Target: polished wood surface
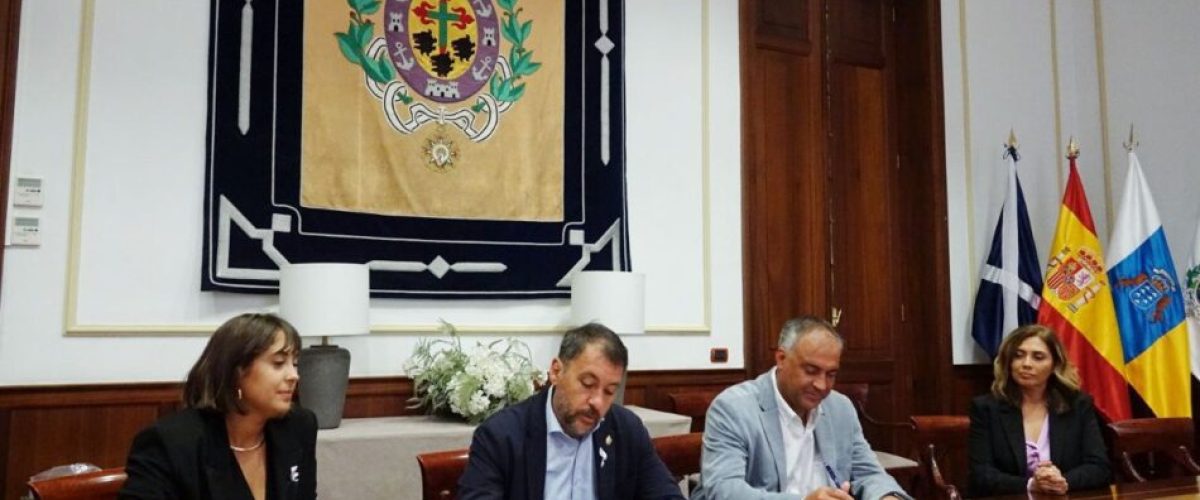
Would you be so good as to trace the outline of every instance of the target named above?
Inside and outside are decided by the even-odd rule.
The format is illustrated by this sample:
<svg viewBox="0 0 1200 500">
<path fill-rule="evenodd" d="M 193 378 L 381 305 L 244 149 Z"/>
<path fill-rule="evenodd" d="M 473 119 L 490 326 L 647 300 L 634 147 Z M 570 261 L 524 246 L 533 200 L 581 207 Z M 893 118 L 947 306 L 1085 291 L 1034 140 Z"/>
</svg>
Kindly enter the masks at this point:
<svg viewBox="0 0 1200 500">
<path fill-rule="evenodd" d="M 0 498 L 17 498 L 24 493 L 29 476 L 54 466 L 82 462 L 110 468 L 123 466 L 133 437 L 140 429 L 180 408 L 182 383 L 136 383 L 56 386 L 0 387 Z M 739 369 L 720 370 L 640 371 L 630 372 L 625 400 L 627 404 L 668 411 L 670 406 L 669 394 L 693 391 L 717 391 L 743 380 L 744 371 Z M 404 377 L 353 378 L 348 387 L 344 418 L 362 418 L 419 414 L 421 410 L 409 409 L 405 403 L 412 394 L 412 381 Z"/>
<path fill-rule="evenodd" d="M 1140 418 L 1108 423 L 1107 428 L 1112 446 L 1111 454 L 1114 473 L 1122 482 L 1145 482 L 1150 478 L 1159 477 L 1182 476 L 1190 477 L 1200 475 L 1200 466 L 1196 462 L 1190 450 L 1193 441 L 1194 426 L 1192 418 Z M 1138 460 L 1152 454 L 1156 460 Z M 1135 461 L 1143 465 L 1140 470 Z M 1156 467 L 1150 468 L 1150 463 Z"/>
<path fill-rule="evenodd" d="M 701 470 L 701 457 L 703 433 L 699 432 L 694 432 L 688 434 L 665 436 L 652 438 L 652 443 L 657 453 L 677 482 L 682 480 L 690 475 L 699 474 Z"/>
<path fill-rule="evenodd" d="M 1136 500 L 1149 499 L 1172 500 L 1193 499 L 1200 498 L 1200 480 L 1196 477 L 1177 477 L 1150 481 L 1143 483 L 1130 483 L 1113 485 L 1107 488 L 1068 493 L 1070 494 L 1063 496 L 1028 494 L 988 497 L 992 500 L 1091 500 L 1109 499 Z"/>
<path fill-rule="evenodd" d="M 870 384 L 869 414 L 882 421 L 904 421 L 918 407 L 944 414 L 954 411 L 945 399 L 913 389 L 919 365 L 922 383 L 950 387 L 949 313 L 942 130 L 939 3 L 932 0 L 742 0 L 741 5 L 744 314 L 748 377 L 774 366 L 773 350 L 783 321 L 805 313 L 829 318 L 832 307 L 844 311 L 839 330 L 847 340 L 838 380 Z M 910 436 L 898 428 L 868 428 L 866 437 L 876 448 L 901 453 L 908 451 Z"/>
<path fill-rule="evenodd" d="M 967 441 L 970 425 L 969 417 L 961 415 L 914 415 L 911 419 L 915 432 L 914 441 L 922 472 L 918 486 L 912 493 L 917 498 L 959 499 L 964 495 L 967 487 L 968 467 Z"/>
<path fill-rule="evenodd" d="M 10 172 L 13 119 L 19 39 L 21 0 L 0 0 L 0 234 L 4 234 L 8 218 L 7 210 L 8 202 L 8 188 L 10 180 Z M 0 270 L 3 270 L 3 256 L 4 252 L 0 252 Z M 0 469 L 4 464 L 0 460 Z"/>
<path fill-rule="evenodd" d="M 457 483 L 467 464 L 469 456 L 469 448 L 420 454 L 416 458 L 420 468 L 422 484 L 422 500 L 449 500 L 455 497 L 457 490 Z"/>
<path fill-rule="evenodd" d="M 124 468 L 112 468 L 81 474 L 38 481 L 32 481 L 28 483 L 29 489 L 35 494 L 34 498 L 38 500 L 115 500 L 127 477 Z"/>
</svg>

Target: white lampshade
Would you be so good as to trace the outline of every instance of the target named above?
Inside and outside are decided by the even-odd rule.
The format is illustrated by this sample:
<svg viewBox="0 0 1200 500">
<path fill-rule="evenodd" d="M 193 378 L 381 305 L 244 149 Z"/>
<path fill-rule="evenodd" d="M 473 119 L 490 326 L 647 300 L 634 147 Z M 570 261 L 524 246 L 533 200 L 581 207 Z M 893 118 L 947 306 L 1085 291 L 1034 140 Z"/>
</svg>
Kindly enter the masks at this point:
<svg viewBox="0 0 1200 500">
<path fill-rule="evenodd" d="M 613 271 L 582 271 L 575 276 L 572 283 L 571 319 L 572 325 L 580 325 L 591 322 L 596 322 L 604 325 L 619 334 L 641 334 L 645 332 L 645 275 L 640 273 Z"/>
<path fill-rule="evenodd" d="M 292 324 L 302 336 L 329 336 L 364 335 L 370 332 L 370 303 L 369 268 L 364 264 L 334 263 L 305 263 L 286 265 L 281 268 L 279 293 L 280 305 L 280 316 Z"/>
</svg>

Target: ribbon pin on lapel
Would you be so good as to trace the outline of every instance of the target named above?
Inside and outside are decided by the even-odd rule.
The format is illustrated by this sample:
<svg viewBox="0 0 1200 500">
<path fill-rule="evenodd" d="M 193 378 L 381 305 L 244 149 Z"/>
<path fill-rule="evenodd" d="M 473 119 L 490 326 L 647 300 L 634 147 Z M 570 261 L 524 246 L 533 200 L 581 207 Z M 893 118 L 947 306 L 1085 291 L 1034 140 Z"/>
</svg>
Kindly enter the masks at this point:
<svg viewBox="0 0 1200 500">
<path fill-rule="evenodd" d="M 603 468 L 607 460 L 607 453 L 603 447 L 598 449 L 598 453 L 601 460 L 600 467 Z M 606 447 L 611 446 L 612 442 L 612 435 L 606 435 L 604 445 Z"/>
<path fill-rule="evenodd" d="M 290 469 L 290 480 L 293 482 L 299 482 L 299 474 L 298 465 L 293 465 Z"/>
</svg>

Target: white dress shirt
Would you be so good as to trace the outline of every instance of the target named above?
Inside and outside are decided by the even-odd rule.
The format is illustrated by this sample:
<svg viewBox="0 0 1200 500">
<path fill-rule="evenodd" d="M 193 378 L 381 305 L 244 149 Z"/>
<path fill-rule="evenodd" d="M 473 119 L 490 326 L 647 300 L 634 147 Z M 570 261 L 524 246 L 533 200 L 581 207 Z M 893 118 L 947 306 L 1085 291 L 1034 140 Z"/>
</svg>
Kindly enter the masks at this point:
<svg viewBox="0 0 1200 500">
<path fill-rule="evenodd" d="M 828 476 L 816 445 L 815 433 L 816 423 L 822 413 L 819 405 L 811 411 L 807 425 L 783 398 L 779 390 L 774 367 L 770 376 L 779 410 L 778 414 L 784 441 L 785 463 L 785 472 L 786 476 L 782 482 L 784 487 L 783 492 L 805 496 L 819 487 L 829 486 L 832 482 Z"/>
</svg>

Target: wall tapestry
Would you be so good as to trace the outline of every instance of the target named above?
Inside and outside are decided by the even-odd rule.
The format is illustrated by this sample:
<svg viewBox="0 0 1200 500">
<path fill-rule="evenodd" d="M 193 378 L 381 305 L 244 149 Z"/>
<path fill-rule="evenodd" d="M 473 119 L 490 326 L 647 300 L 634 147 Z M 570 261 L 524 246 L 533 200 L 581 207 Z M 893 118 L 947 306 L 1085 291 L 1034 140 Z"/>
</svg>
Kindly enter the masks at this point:
<svg viewBox="0 0 1200 500">
<path fill-rule="evenodd" d="M 202 290 L 275 293 L 280 265 L 303 262 L 353 262 L 370 264 L 374 296 L 444 298 L 539 298 L 568 296 L 571 277 L 581 269 L 630 269 L 625 179 L 622 0 L 212 0 L 209 54 L 209 94 Z"/>
</svg>

